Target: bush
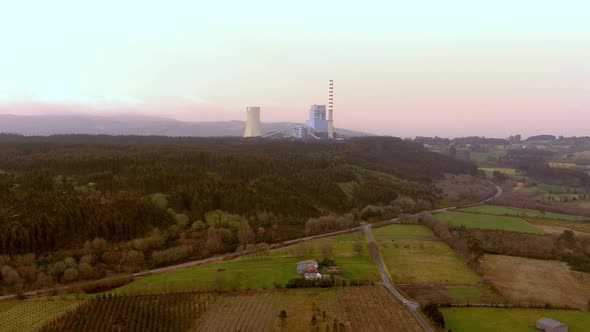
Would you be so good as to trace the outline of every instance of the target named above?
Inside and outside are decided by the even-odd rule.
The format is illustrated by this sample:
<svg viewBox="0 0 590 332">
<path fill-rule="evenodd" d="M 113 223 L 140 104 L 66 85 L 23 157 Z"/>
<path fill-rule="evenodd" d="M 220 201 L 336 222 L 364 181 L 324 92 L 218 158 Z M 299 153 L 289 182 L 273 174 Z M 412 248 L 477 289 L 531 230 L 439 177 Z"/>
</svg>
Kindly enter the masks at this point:
<svg viewBox="0 0 590 332">
<path fill-rule="evenodd" d="M 440 328 L 444 328 L 445 324 L 444 318 L 437 305 L 433 303 L 428 303 L 428 304 L 424 306 L 423 311 L 427 316 L 434 324 L 436 326 Z"/>
<path fill-rule="evenodd" d="M 286 285 L 286 288 L 313 288 L 317 287 L 324 288 L 332 287 L 333 283 L 331 279 L 321 279 L 313 280 L 301 278 L 293 278 L 288 281 Z"/>
</svg>

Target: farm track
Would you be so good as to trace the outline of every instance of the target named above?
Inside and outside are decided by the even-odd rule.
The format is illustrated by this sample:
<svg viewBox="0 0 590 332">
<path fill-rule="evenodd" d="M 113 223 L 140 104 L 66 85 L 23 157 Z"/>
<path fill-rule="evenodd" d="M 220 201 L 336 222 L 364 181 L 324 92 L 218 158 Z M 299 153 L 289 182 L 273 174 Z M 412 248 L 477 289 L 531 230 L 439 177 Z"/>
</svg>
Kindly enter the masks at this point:
<svg viewBox="0 0 590 332">
<path fill-rule="evenodd" d="M 231 253 L 207 258 L 164 267 L 131 274 L 134 279 L 140 278 L 154 274 L 158 274 L 168 272 L 179 269 L 191 267 L 214 262 L 229 260 L 244 255 L 250 254 L 250 252 L 245 252 L 241 254 Z M 300 238 L 270 245 L 270 249 L 290 246 L 298 243 L 326 237 L 355 232 L 364 230 L 367 225 L 363 226 L 362 225 L 347 229 Z M 30 291 L 23 293 L 24 296 L 35 296 L 53 292 L 65 291 L 78 288 L 82 288 L 86 285 L 90 285 L 98 281 L 113 280 L 118 277 L 112 277 L 99 280 L 95 280 L 84 283 L 78 283 L 74 285 L 69 285 L 47 289 Z M 500 187 L 494 184 L 496 188 L 496 193 L 490 197 L 474 203 L 437 209 L 423 212 L 428 212 L 435 214 L 466 207 L 476 206 L 485 204 L 495 199 L 501 195 L 503 191 Z M 386 226 L 400 221 L 401 217 L 375 223 L 375 228 Z M 13 299 L 16 298 L 16 294 L 0 296 L 0 301 Z M 417 213 L 404 218 L 417 216 L 421 213 Z"/>
</svg>

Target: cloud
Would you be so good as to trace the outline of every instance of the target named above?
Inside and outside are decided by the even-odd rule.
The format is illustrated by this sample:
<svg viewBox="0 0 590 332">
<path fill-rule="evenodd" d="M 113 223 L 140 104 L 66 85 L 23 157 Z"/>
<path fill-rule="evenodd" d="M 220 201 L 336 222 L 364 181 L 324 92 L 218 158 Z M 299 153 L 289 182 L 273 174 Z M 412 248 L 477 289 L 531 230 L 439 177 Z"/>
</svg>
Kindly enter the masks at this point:
<svg viewBox="0 0 590 332">
<path fill-rule="evenodd" d="M 211 104 L 209 101 L 203 98 L 196 96 L 190 95 L 186 95 L 183 99 L 192 104 L 201 104 L 199 105 Z"/>
<path fill-rule="evenodd" d="M 44 92 L 31 94 L 27 96 L 21 95 L 12 95 L 0 94 L 0 103 L 7 105 L 32 104 L 37 104 L 47 106 L 69 106 L 100 109 L 125 108 L 134 108 L 139 107 L 145 104 L 143 100 L 132 96 L 118 95 L 91 96 L 73 93 L 68 91 L 58 90 L 45 90 Z"/>
</svg>

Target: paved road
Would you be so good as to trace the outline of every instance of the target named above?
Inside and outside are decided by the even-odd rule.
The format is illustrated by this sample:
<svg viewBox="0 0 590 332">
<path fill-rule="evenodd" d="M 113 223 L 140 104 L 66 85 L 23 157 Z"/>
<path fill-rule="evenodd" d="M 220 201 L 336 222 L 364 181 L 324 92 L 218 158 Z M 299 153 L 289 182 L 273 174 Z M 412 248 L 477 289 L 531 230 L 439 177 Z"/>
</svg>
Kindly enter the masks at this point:
<svg viewBox="0 0 590 332">
<path fill-rule="evenodd" d="M 241 255 L 235 253 L 230 253 L 212 257 L 169 266 L 145 271 L 132 274 L 131 277 L 138 278 L 154 274 L 161 273 L 183 268 L 191 267 L 203 264 L 235 258 Z M 293 245 L 298 243 L 315 239 L 364 230 L 364 226 L 357 226 L 348 229 L 325 233 L 318 235 L 314 235 L 270 245 L 270 249 Z M 40 290 L 30 291 L 23 294 L 25 296 L 33 296 L 45 293 L 67 290 L 76 287 L 83 287 L 84 283 L 79 283 L 75 285 L 65 286 Z M 484 204 L 496 198 L 502 194 L 502 190 L 499 186 L 495 185 L 497 190 L 493 196 L 475 203 L 461 206 L 460 207 L 474 206 Z M 431 213 L 439 213 L 459 208 L 457 207 L 449 207 L 428 211 Z M 379 227 L 394 223 L 402 218 L 395 218 L 383 222 L 379 222 Z M 16 294 L 0 296 L 0 301 L 16 298 Z M 88 282 L 88 284 L 97 282 L 98 280 Z M 108 278 L 102 280 L 114 279 L 118 277 Z M 241 254 L 242 255 L 248 254 L 248 251 Z M 417 217 L 420 213 L 412 215 Z"/>
<path fill-rule="evenodd" d="M 365 234 L 367 238 L 368 245 L 377 249 L 373 250 L 370 250 L 372 256 L 380 271 L 382 282 L 385 287 L 400 301 L 408 308 L 410 312 L 417 320 L 423 327 L 425 331 L 434 332 L 426 320 L 422 317 L 418 311 L 420 305 L 417 303 L 409 300 L 404 297 L 391 283 L 380 254 L 378 250 L 378 247 L 371 230 L 371 225 L 365 225 L 363 228 Z"/>
</svg>

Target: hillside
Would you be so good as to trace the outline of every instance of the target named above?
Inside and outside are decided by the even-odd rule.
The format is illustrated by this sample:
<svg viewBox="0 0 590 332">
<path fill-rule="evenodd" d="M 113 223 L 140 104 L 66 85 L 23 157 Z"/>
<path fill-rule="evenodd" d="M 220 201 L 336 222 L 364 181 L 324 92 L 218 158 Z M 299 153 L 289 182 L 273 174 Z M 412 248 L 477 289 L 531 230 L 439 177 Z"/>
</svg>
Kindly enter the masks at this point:
<svg viewBox="0 0 590 332">
<path fill-rule="evenodd" d="M 419 145 L 394 138 L 360 138 L 339 142 L 295 142 L 264 140 L 193 138 L 90 136 L 79 135 L 69 136 L 31 137 L 0 135 L 0 169 L 6 172 L 0 175 L 0 253 L 10 255 L 0 263 L 15 266 L 31 264 L 13 260 L 17 255 L 32 254 L 26 261 L 43 260 L 43 268 L 35 269 L 30 278 L 17 278 L 4 286 L 26 283 L 34 284 L 25 287 L 39 287 L 47 284 L 100 277 L 107 273 L 140 269 L 145 266 L 160 266 L 191 257 L 205 257 L 254 243 L 273 243 L 313 233 L 354 226 L 362 219 L 373 220 L 421 210 L 437 204 L 443 196 L 433 183 L 447 174 L 476 174 L 473 164 L 430 152 Z M 67 256 L 73 256 L 87 264 L 67 273 Z M 50 275 L 42 285 L 36 283 L 36 274 Z M 324 217 L 331 214 L 339 218 Z"/>
<path fill-rule="evenodd" d="M 243 136 L 245 127 L 245 121 L 188 122 L 165 118 L 133 115 L 121 116 L 71 115 L 38 115 L 28 116 L 0 114 L 0 133 L 7 133 L 27 135 L 40 135 L 79 134 L 102 135 L 151 135 L 181 137 L 210 137 Z M 268 123 L 262 122 L 261 127 L 263 133 L 278 131 L 300 125 L 302 123 L 282 122 L 274 122 Z M 365 136 L 369 134 L 351 130 L 336 128 L 336 132 L 346 137 Z"/>
</svg>

